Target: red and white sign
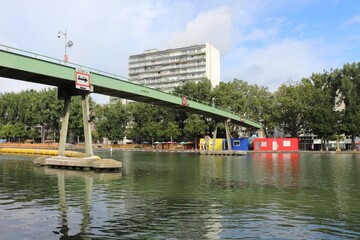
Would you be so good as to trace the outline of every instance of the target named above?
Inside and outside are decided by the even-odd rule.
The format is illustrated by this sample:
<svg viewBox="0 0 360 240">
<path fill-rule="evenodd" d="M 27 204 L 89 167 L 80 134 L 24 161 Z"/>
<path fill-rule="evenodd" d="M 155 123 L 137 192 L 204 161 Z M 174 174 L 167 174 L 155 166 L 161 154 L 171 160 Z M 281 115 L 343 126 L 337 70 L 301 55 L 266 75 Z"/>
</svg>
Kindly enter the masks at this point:
<svg viewBox="0 0 360 240">
<path fill-rule="evenodd" d="M 182 96 L 182 105 L 184 106 L 188 106 L 186 96 Z"/>
<path fill-rule="evenodd" d="M 90 78 L 90 73 L 88 72 L 81 71 L 77 70 L 76 73 L 76 88 L 83 90 L 85 90 L 89 91 L 91 87 Z"/>
</svg>

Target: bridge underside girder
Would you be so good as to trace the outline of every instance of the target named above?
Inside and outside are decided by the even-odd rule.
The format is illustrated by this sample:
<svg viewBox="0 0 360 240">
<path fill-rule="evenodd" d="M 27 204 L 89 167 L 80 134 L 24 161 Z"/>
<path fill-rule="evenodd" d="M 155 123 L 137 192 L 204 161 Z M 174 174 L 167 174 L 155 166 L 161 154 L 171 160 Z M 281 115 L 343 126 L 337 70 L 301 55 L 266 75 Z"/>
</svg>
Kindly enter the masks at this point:
<svg viewBox="0 0 360 240">
<path fill-rule="evenodd" d="M 67 83 L 64 83 L 64 79 L 51 77 L 44 75 L 34 73 L 30 72 L 11 69 L 0 67 L 0 77 L 8 78 L 10 79 L 21 80 L 34 83 L 42 84 L 50 86 L 57 86 L 57 87 L 65 85 Z M 72 81 L 67 81 L 69 85 L 70 84 L 74 84 L 74 82 Z"/>
</svg>

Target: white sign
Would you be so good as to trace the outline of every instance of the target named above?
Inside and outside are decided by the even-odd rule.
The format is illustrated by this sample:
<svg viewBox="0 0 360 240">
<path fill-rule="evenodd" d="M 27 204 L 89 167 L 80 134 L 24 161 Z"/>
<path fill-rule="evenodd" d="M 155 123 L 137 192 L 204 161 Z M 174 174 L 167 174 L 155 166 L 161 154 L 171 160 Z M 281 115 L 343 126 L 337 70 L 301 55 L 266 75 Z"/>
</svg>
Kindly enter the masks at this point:
<svg viewBox="0 0 360 240">
<path fill-rule="evenodd" d="M 89 72 L 85 72 L 80 70 L 76 70 L 76 88 L 83 90 L 85 90 L 90 91 L 91 87 L 90 78 L 90 74 Z"/>
</svg>

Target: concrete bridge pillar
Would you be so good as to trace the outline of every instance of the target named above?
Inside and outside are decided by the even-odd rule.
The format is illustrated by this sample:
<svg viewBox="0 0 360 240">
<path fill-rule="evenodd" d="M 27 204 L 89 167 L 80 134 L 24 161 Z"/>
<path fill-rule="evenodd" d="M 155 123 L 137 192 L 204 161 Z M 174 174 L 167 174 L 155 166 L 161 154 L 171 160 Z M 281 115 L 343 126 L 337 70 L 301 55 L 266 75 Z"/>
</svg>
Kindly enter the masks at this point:
<svg viewBox="0 0 360 240">
<path fill-rule="evenodd" d="M 229 129 L 229 125 L 228 125 L 230 121 L 228 119 L 226 122 L 225 120 L 225 124 L 226 136 L 227 140 L 228 150 L 232 150 L 231 143 L 231 137 Z"/>
<path fill-rule="evenodd" d="M 89 94 L 86 94 L 82 95 L 82 102 L 83 122 L 84 127 L 85 147 L 85 157 L 89 157 L 93 156 L 92 138 L 91 133 L 90 119 L 89 106 Z"/>
<path fill-rule="evenodd" d="M 213 134 L 212 151 L 213 150 L 215 150 L 216 139 L 217 135 L 217 130 L 218 126 L 216 123 L 215 128 Z"/>
<path fill-rule="evenodd" d="M 82 105 L 83 123 L 84 127 L 85 147 L 85 157 L 92 157 L 93 155 L 92 139 L 91 132 L 89 110 L 89 93 L 81 93 L 73 91 L 66 89 L 59 89 L 59 98 L 64 100 L 64 107 L 62 115 L 62 120 L 61 125 L 59 145 L 59 156 L 65 157 L 65 150 L 67 137 L 68 127 L 70 112 L 71 97 L 75 95 L 82 95 Z"/>
<path fill-rule="evenodd" d="M 71 96 L 69 95 L 64 98 L 64 106 L 62 115 L 61 128 L 60 132 L 59 149 L 59 156 L 64 156 L 65 158 L 65 151 L 66 143 L 68 128 L 69 118 L 70 112 Z"/>
</svg>

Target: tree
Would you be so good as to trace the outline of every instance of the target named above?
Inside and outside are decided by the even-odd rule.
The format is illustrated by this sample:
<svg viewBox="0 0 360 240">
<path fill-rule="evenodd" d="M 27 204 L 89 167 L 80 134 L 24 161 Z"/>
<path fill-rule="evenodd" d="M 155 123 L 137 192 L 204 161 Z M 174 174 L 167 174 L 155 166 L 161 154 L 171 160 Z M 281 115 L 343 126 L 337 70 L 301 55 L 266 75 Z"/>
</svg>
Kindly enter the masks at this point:
<svg viewBox="0 0 360 240">
<path fill-rule="evenodd" d="M 69 126 L 69 130 L 71 134 L 71 135 L 75 136 L 79 139 L 84 137 L 83 117 L 82 106 L 82 100 L 81 96 L 74 96 L 76 97 L 72 97 L 70 111 Z M 89 98 L 90 112 L 89 121 L 92 121 L 94 117 L 94 110 L 95 104 L 94 100 L 90 97 Z"/>
<path fill-rule="evenodd" d="M 13 129 L 12 132 L 14 136 L 14 138 L 17 138 L 19 142 L 23 139 L 28 136 L 28 131 L 26 129 L 24 124 L 19 122 L 18 122 L 13 125 Z"/>
<path fill-rule="evenodd" d="M 10 141 L 10 138 L 14 136 L 13 131 L 13 124 L 9 123 L 8 123 L 4 125 L 0 128 L 0 137 L 8 139 L 6 140 L 9 141 Z"/>
<path fill-rule="evenodd" d="M 194 138 L 204 136 L 206 128 L 206 124 L 204 120 L 199 117 L 199 115 L 195 114 L 191 114 L 186 121 L 185 125 L 184 130 L 185 135 L 190 138 Z"/>
<path fill-rule="evenodd" d="M 173 92 L 177 94 L 184 95 L 193 98 L 197 100 L 204 101 L 210 103 L 211 101 L 211 90 L 212 88 L 210 79 L 204 79 L 196 83 L 191 81 L 187 82 L 182 86 L 175 88 Z"/>
<path fill-rule="evenodd" d="M 162 125 L 157 122 L 153 121 L 151 121 L 144 124 L 144 137 L 145 139 L 150 141 L 151 140 L 152 145 L 154 141 L 154 138 L 160 138 L 163 134 Z"/>
<path fill-rule="evenodd" d="M 4 125 L 0 128 L 0 137 L 6 138 L 9 142 L 11 138 L 12 140 L 13 141 L 19 141 L 19 142 L 24 139 L 27 138 L 34 136 L 35 136 L 36 132 L 35 134 L 34 130 L 26 130 L 25 125 L 22 123 L 18 122 L 14 124 L 8 123 Z"/>
<path fill-rule="evenodd" d="M 18 102 L 18 94 L 12 92 L 10 93 L 5 93 L 0 95 L 1 99 L 0 104 L 1 123 L 4 124 L 10 123 L 14 123 L 19 119 L 18 114 L 19 105 Z"/>
<path fill-rule="evenodd" d="M 283 84 L 279 88 L 274 94 L 275 98 L 273 109 L 273 119 L 277 126 L 278 126 L 283 130 L 285 134 L 289 134 L 293 137 L 297 137 L 303 128 L 305 120 L 304 116 L 306 105 L 306 94 L 304 94 L 302 86 L 298 84 L 291 85 L 287 85 Z"/>
<path fill-rule="evenodd" d="M 153 138 L 164 138 L 164 126 L 171 122 L 179 126 L 181 121 L 181 115 L 177 115 L 176 111 L 172 111 L 168 108 L 155 106 L 148 104 L 136 102 L 128 105 L 127 108 L 130 114 L 130 122 L 129 127 L 126 132 L 127 138 L 131 138 L 137 142 L 141 142 L 145 140 L 150 140 Z"/>
<path fill-rule="evenodd" d="M 165 125 L 164 132 L 163 134 L 165 138 L 170 139 L 177 139 L 181 134 L 181 132 L 178 125 L 177 124 L 173 122 L 169 122 L 166 126 Z"/>
<path fill-rule="evenodd" d="M 322 141 L 322 150 L 324 145 L 323 143 L 329 140 L 334 136 L 336 132 L 340 130 L 338 125 L 339 115 L 334 109 L 335 103 L 335 99 L 332 88 L 331 78 L 328 72 L 324 72 L 323 74 L 314 74 L 309 78 L 304 78 L 301 83 L 303 91 L 303 93 L 306 93 L 306 103 L 304 115 L 305 121 L 303 127 L 304 131 L 308 130 L 319 137 Z"/>
<path fill-rule="evenodd" d="M 356 63 L 346 64 L 342 68 L 337 76 L 338 76 L 339 90 L 339 99 L 344 102 L 345 107 L 343 111 L 342 126 L 343 126 L 342 130 L 347 134 L 351 135 L 352 141 L 352 149 L 355 150 L 355 136 L 360 134 L 360 79 L 360 62 Z"/>
<path fill-rule="evenodd" d="M 57 89 L 48 89 L 44 89 L 39 92 L 37 97 L 35 110 L 38 114 L 37 119 L 37 123 L 45 127 L 46 131 L 52 133 L 51 139 L 59 139 L 60 123 L 60 119 L 63 111 L 64 103 L 58 99 L 57 94 Z"/>
<path fill-rule="evenodd" d="M 235 79 L 231 82 L 221 82 L 218 86 L 214 88 L 212 95 L 216 107 L 224 108 L 225 110 L 234 112 L 239 115 L 249 119 L 252 119 L 256 121 L 261 122 L 265 129 L 268 128 L 273 128 L 275 124 L 272 117 L 272 113 L 274 98 L 272 93 L 266 88 L 261 86 L 255 85 L 250 85 L 246 82 L 242 80 Z"/>
<path fill-rule="evenodd" d="M 98 133 L 100 137 L 106 137 L 113 141 L 122 140 L 125 136 L 125 130 L 128 120 L 129 120 L 127 110 L 126 112 L 126 107 L 122 105 L 121 101 L 115 101 L 117 102 L 102 106 L 98 106 L 96 110 L 96 118 L 95 125 Z"/>
</svg>

